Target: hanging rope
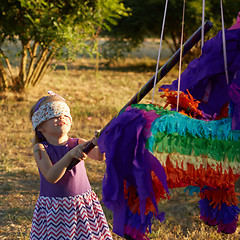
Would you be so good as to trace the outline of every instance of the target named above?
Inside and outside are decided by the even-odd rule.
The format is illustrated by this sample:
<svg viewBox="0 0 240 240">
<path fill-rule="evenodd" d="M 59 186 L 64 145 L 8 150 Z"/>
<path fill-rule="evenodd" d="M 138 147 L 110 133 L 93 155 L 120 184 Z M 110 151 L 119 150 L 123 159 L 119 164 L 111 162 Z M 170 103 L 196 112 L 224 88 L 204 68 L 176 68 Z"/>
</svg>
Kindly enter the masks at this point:
<svg viewBox="0 0 240 240">
<path fill-rule="evenodd" d="M 168 0 L 166 0 L 165 5 L 164 15 L 163 20 L 161 34 L 160 42 L 159 47 L 158 56 L 157 60 L 156 71 L 154 79 L 154 83 L 152 97 L 152 102 L 153 104 L 155 89 L 156 83 L 158 70 L 159 66 L 160 57 L 161 49 L 162 41 L 163 37 L 163 33 L 164 29 L 166 16 L 167 8 Z"/>
<path fill-rule="evenodd" d="M 229 80 L 227 68 L 227 60 L 226 47 L 225 32 L 224 22 L 223 11 L 223 5 L 222 0 L 220 0 L 221 13 L 222 29 L 222 35 L 223 49 L 224 63 L 224 67 L 226 79 L 227 84 L 229 84 Z"/>
<path fill-rule="evenodd" d="M 202 3 L 202 24 L 201 39 L 201 50 L 203 48 L 204 42 L 204 29 L 203 25 L 204 27 L 205 15 L 205 0 L 203 0 Z"/>
<path fill-rule="evenodd" d="M 183 8 L 182 23 L 181 38 L 180 49 L 180 53 L 179 68 L 178 86 L 177 102 L 177 106 L 176 110 L 178 113 L 179 105 L 179 98 L 180 88 L 181 74 L 182 60 L 182 56 L 183 40 L 184 25 L 185 11 L 185 0 L 184 0 L 183 4 Z"/>
</svg>

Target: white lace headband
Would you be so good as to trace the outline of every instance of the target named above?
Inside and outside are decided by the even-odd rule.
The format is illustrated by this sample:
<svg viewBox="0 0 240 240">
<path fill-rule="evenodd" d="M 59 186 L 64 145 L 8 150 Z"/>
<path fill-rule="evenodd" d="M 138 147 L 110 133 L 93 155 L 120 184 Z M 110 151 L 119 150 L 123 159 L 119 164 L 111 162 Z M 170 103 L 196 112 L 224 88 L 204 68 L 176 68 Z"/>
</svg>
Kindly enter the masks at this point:
<svg viewBox="0 0 240 240">
<path fill-rule="evenodd" d="M 47 103 L 42 106 L 33 114 L 32 119 L 33 130 L 35 130 L 37 126 L 38 126 L 43 122 L 55 117 L 60 117 L 58 116 L 64 115 L 70 118 L 72 122 L 72 116 L 71 118 L 70 110 L 68 106 L 65 102 L 61 101 L 53 101 Z"/>
</svg>

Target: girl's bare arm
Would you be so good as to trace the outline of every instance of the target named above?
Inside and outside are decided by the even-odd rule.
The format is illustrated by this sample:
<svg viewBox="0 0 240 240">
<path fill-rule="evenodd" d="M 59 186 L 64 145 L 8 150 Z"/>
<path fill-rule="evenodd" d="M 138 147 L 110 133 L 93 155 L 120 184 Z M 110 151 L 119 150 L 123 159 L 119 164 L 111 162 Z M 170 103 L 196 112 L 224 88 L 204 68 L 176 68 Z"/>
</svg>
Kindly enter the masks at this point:
<svg viewBox="0 0 240 240">
<path fill-rule="evenodd" d="M 83 143 L 78 145 L 63 156 L 57 163 L 53 164 L 52 163 L 43 145 L 39 143 L 34 145 L 33 149 L 33 153 L 34 157 L 39 169 L 45 178 L 45 179 L 51 183 L 55 183 L 59 181 L 65 173 L 67 168 L 70 164 L 73 159 L 76 158 L 80 160 L 82 160 L 86 159 L 86 154 L 82 152 L 82 150 L 86 144 L 87 143 Z"/>
<path fill-rule="evenodd" d="M 101 161 L 105 160 L 104 154 L 101 153 L 98 146 L 95 146 L 88 154 L 89 157 L 95 160 L 97 160 Z M 80 138 L 78 141 L 79 144 L 82 144 L 88 142 L 84 139 Z M 93 143 L 94 142 L 96 143 L 97 140 L 96 137 L 93 139 Z"/>
</svg>

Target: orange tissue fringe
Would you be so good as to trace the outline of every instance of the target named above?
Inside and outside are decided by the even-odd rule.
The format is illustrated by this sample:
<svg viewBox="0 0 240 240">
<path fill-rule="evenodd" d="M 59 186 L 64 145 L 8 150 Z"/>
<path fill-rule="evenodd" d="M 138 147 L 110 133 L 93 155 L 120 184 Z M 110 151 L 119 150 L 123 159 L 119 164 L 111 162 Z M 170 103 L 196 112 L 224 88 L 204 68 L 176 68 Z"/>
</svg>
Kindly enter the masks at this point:
<svg viewBox="0 0 240 240">
<path fill-rule="evenodd" d="M 193 164 L 187 163 L 187 167 L 185 171 L 181 166 L 173 166 L 173 165 L 168 155 L 166 162 L 164 167 L 167 177 L 168 188 L 176 188 L 190 186 L 190 185 L 195 186 L 202 187 L 206 186 L 214 188 L 230 189 L 234 189 L 235 183 L 239 177 L 240 174 L 234 174 L 230 167 L 228 172 L 223 173 L 221 165 L 216 166 L 214 170 L 208 163 L 207 167 L 201 166 L 195 169 L 195 167 Z"/>
<path fill-rule="evenodd" d="M 210 202 L 211 200 L 210 205 L 213 205 L 213 208 L 216 208 L 218 204 L 219 205 L 219 209 L 221 208 L 221 204 L 224 203 L 225 203 L 229 206 L 235 205 L 236 206 L 237 206 L 239 202 L 237 198 L 238 193 L 235 192 L 234 189 L 212 189 L 208 189 L 201 192 L 200 191 L 199 195 L 201 199 L 207 198 Z"/>
<path fill-rule="evenodd" d="M 179 112 L 185 115 L 187 115 L 193 117 L 198 117 L 196 116 L 204 117 L 204 116 L 201 110 L 198 109 L 198 104 L 199 106 L 200 101 L 195 100 L 191 94 L 189 92 L 187 88 L 188 95 L 183 92 L 179 92 Z M 160 98 L 166 98 L 166 103 L 164 107 L 165 109 L 169 104 L 171 108 L 174 109 L 177 107 L 177 101 L 178 93 L 177 91 L 169 90 L 170 89 L 158 88 L 163 91 L 164 94 L 160 96 L 162 97 Z"/>
<path fill-rule="evenodd" d="M 124 182 L 124 194 L 126 199 L 128 199 L 127 204 L 127 205 L 134 215 L 135 213 L 136 215 L 137 211 L 140 216 L 140 208 L 139 199 L 136 188 L 132 185 L 131 186 L 127 188 L 126 185 L 126 179 Z M 168 198 L 169 200 L 169 196 L 166 192 L 160 181 L 153 171 L 151 171 L 152 182 L 153 186 L 154 195 L 157 204 L 159 203 L 160 199 L 164 199 Z M 145 215 L 146 215 L 150 212 L 154 213 L 155 215 L 157 212 L 152 202 L 150 197 L 149 196 L 146 200 Z"/>
</svg>

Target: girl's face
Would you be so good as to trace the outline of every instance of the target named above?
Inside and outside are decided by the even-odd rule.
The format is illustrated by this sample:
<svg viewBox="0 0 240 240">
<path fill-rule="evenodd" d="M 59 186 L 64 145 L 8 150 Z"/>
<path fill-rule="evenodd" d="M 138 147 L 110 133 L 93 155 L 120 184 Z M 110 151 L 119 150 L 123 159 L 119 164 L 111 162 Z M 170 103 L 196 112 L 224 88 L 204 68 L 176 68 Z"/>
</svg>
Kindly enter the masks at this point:
<svg viewBox="0 0 240 240">
<path fill-rule="evenodd" d="M 60 115 L 62 116 L 52 118 L 42 123 L 38 128 L 38 130 L 42 132 L 45 135 L 50 135 L 57 138 L 60 137 L 67 135 L 70 130 L 71 126 L 71 122 L 70 118 L 64 115 Z"/>
</svg>

